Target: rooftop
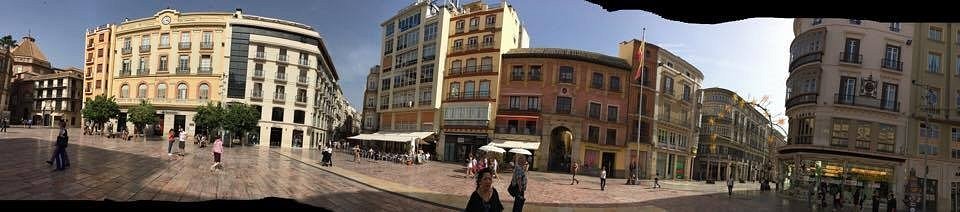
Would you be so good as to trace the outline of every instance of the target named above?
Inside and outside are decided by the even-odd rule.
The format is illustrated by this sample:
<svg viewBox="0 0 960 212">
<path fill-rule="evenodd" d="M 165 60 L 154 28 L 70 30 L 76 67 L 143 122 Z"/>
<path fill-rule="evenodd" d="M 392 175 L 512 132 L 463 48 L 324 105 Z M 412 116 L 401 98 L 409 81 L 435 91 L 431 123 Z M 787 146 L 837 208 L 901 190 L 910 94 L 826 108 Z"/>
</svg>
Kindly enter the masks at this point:
<svg viewBox="0 0 960 212">
<path fill-rule="evenodd" d="M 625 70 L 630 70 L 631 68 L 629 64 L 623 59 L 598 53 L 573 49 L 551 48 L 519 48 L 517 49 L 513 49 L 503 55 L 504 58 L 527 58 L 532 57 L 576 60 L 593 63 L 604 65 Z"/>
</svg>

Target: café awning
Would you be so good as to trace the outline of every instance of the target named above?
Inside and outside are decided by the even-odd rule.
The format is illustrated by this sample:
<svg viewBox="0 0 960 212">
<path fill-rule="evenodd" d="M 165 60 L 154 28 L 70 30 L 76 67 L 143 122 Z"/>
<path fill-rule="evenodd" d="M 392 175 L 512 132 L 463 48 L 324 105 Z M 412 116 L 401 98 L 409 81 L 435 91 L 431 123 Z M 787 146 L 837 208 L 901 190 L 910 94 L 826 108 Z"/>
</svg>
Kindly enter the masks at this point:
<svg viewBox="0 0 960 212">
<path fill-rule="evenodd" d="M 509 140 L 495 139 L 489 144 L 491 145 L 502 148 L 509 149 L 521 149 L 534 150 L 538 150 L 540 145 L 540 142 L 531 142 L 521 141 Z"/>
</svg>

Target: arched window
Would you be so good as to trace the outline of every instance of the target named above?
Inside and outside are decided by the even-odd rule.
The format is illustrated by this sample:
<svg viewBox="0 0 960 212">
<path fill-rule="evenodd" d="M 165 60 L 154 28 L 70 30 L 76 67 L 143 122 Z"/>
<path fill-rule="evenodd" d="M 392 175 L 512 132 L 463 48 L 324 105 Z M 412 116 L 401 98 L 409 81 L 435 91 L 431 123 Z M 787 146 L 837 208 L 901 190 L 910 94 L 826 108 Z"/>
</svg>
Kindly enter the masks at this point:
<svg viewBox="0 0 960 212">
<path fill-rule="evenodd" d="M 164 99 L 166 96 L 167 91 L 166 90 L 166 84 L 159 84 L 157 87 L 157 98 L 162 99 Z"/>
<path fill-rule="evenodd" d="M 120 91 L 121 89 L 120 98 L 129 98 L 129 85 L 124 84 L 123 86 L 122 84 Z"/>
<path fill-rule="evenodd" d="M 180 83 L 177 88 L 177 99 L 178 99 L 182 100 L 187 98 L 187 92 L 188 86 L 184 83 Z"/>
<path fill-rule="evenodd" d="M 137 98 L 147 98 L 147 85 L 145 84 L 140 84 L 138 87 L 138 93 Z"/>
<path fill-rule="evenodd" d="M 204 83 L 199 86 L 199 99 L 209 99 L 209 87 L 208 85 Z"/>
<path fill-rule="evenodd" d="M 482 57 L 481 60 L 480 72 L 488 72 L 492 71 L 492 57 Z"/>
</svg>

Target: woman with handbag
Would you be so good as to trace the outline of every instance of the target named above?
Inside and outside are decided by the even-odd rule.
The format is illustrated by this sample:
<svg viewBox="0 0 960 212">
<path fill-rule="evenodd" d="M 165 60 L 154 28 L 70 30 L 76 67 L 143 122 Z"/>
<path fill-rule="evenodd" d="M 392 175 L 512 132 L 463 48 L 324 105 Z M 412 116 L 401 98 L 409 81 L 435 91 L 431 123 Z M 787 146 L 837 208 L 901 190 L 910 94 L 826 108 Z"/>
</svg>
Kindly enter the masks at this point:
<svg viewBox="0 0 960 212">
<path fill-rule="evenodd" d="M 513 177 L 510 184 L 508 187 L 508 191 L 510 195 L 514 197 L 513 211 L 521 212 L 525 201 L 525 197 L 524 197 L 527 184 L 527 179 L 526 174 L 528 165 L 525 156 L 515 157 Z"/>
</svg>

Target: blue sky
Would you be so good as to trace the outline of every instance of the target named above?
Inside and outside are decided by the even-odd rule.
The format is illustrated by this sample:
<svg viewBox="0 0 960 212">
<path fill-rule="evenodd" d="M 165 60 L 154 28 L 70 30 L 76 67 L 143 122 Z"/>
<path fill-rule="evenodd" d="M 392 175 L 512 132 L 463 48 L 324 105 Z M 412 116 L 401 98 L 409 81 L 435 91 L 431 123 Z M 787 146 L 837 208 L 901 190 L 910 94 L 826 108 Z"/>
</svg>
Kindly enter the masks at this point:
<svg viewBox="0 0 960 212">
<path fill-rule="evenodd" d="M 699 25 L 670 21 L 643 10 L 608 12 L 600 7 L 581 0 L 516 0 L 511 2 L 517 10 L 531 37 L 531 47 L 551 47 L 580 49 L 616 56 L 618 42 L 640 37 L 642 27 L 647 27 L 646 40 L 657 44 L 682 57 L 705 73 L 704 87 L 723 87 L 749 97 L 770 96 L 768 107 L 776 114 L 782 114 L 790 43 L 792 39 L 792 19 L 754 19 L 715 25 Z M 193 1 L 138 1 L 101 0 L 97 1 L 59 1 L 13 0 L 4 2 L 4 7 L 0 7 L 0 20 L 6 20 L 0 28 L 0 35 L 12 35 L 18 39 L 30 32 L 38 41 L 38 45 L 56 67 L 82 67 L 84 29 L 108 23 L 118 23 L 126 17 L 133 19 L 150 16 L 167 7 L 187 12 L 202 11 L 231 11 L 241 7 L 245 13 L 294 21 L 313 26 L 324 38 L 341 78 L 340 83 L 351 104 L 358 108 L 362 103 L 362 93 L 365 77 L 370 67 L 379 62 L 379 24 L 400 9 L 410 4 L 414 0 L 354 0 L 290 1 L 286 0 L 254 1 L 197 0 Z"/>
</svg>

